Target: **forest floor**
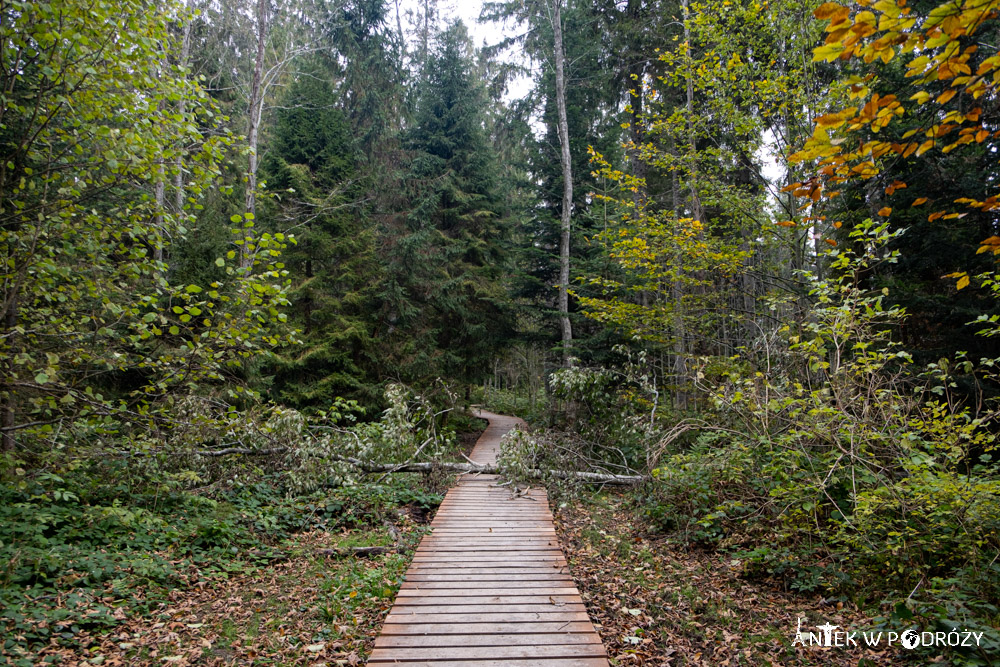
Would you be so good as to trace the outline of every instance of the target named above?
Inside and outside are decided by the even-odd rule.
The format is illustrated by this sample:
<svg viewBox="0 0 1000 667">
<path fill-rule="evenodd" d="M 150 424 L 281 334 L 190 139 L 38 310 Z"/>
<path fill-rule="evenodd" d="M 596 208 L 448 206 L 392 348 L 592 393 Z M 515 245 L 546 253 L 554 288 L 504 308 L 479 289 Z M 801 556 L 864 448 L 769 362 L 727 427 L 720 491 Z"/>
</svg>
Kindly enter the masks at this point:
<svg viewBox="0 0 1000 667">
<path fill-rule="evenodd" d="M 784 665 L 882 665 L 899 663 L 901 656 L 895 651 L 849 648 L 791 647 L 801 617 L 804 633 L 825 622 L 859 631 L 872 629 L 874 623 L 860 611 L 823 597 L 782 591 L 765 582 L 752 582 L 741 577 L 740 563 L 725 553 L 712 553 L 676 543 L 649 531 L 627 506 L 623 496 L 607 493 L 566 501 L 553 508 L 562 545 L 590 615 L 602 637 L 613 665 L 726 667 Z"/>
<path fill-rule="evenodd" d="M 72 667 L 134 665 L 298 665 L 323 666 L 363 664 L 388 612 L 416 545 L 426 532 L 431 514 L 414 505 L 397 507 L 390 524 L 364 524 L 336 529 L 315 529 L 291 535 L 268 549 L 278 558 L 250 559 L 241 554 L 206 571 L 188 563 L 181 584 L 168 591 L 132 590 L 133 597 L 148 600 L 128 614 L 122 611 L 115 626 L 103 632 L 75 631 L 70 642 L 54 635 L 50 645 L 36 652 L 31 664 L 55 663 Z M 739 563 L 726 554 L 706 552 L 653 533 L 638 517 L 623 495 L 605 493 L 571 498 L 553 508 L 560 537 L 578 586 L 614 665 L 709 665 L 719 667 L 770 665 L 882 665 L 897 662 L 898 654 L 841 648 L 791 648 L 799 617 L 808 631 L 825 622 L 845 628 L 869 629 L 873 622 L 855 609 L 815 596 L 783 591 L 768 583 L 742 579 Z M 323 551 L 375 545 L 397 545 L 400 551 L 368 558 L 326 556 Z M 441 493 L 450 485 L 450 477 L 413 480 L 430 493 Z M 479 434 L 463 435 L 461 449 L 467 453 Z M 115 600 L 108 598 L 96 601 L 115 608 Z"/>
<path fill-rule="evenodd" d="M 360 528 L 335 533 L 316 531 L 294 535 L 277 548 L 289 556 L 267 565 L 244 565 L 224 575 L 205 576 L 194 568 L 187 575 L 189 585 L 172 590 L 146 614 L 129 617 L 107 634 L 77 635 L 75 647 L 54 644 L 37 657 L 70 666 L 165 665 L 357 665 L 362 663 L 390 606 L 410 558 L 406 551 L 367 558 L 321 556 L 319 550 L 394 544 L 388 528 Z M 426 531 L 422 515 L 397 522 L 402 544 L 412 549 Z"/>
<path fill-rule="evenodd" d="M 109 587 L 102 593 L 63 590 L 51 597 L 43 615 L 36 612 L 30 626 L 49 625 L 52 632 L 47 646 L 34 645 L 29 653 L 17 647 L 27 640 L 11 627 L 16 644 L 8 650 L 0 640 L 0 665 L 63 665 L 69 667 L 157 665 L 220 667 L 224 665 L 325 666 L 363 664 L 387 615 L 414 551 L 434 513 L 417 504 L 383 508 L 379 513 L 392 519 L 335 528 L 318 527 L 291 535 L 266 547 L 266 554 L 232 550 L 231 557 L 220 556 L 199 567 L 190 560 L 173 560 L 182 569 L 177 584 L 166 590 L 158 586 L 129 588 L 129 603 Z M 77 597 L 95 612 L 99 608 L 115 609 L 111 627 L 60 624 L 52 619 Z M 408 480 L 397 476 L 390 482 L 419 491 L 423 498 L 442 493 L 452 484 L 454 475 L 414 475 Z M 367 557 L 329 554 L 369 546 L 393 546 L 396 551 Z M 468 454 L 480 431 L 461 434 L 458 448 Z M 386 491 L 384 503 L 393 495 Z"/>
</svg>

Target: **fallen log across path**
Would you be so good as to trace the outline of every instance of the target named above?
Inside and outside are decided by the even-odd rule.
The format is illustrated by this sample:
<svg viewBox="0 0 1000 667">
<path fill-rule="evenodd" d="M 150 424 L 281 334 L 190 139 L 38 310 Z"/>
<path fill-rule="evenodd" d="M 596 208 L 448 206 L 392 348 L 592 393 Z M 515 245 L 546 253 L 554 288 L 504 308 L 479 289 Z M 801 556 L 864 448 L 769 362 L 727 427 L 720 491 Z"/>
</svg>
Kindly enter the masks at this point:
<svg viewBox="0 0 1000 667">
<path fill-rule="evenodd" d="M 502 475 L 503 471 L 496 463 L 496 456 L 499 452 L 499 442 L 490 458 L 481 462 L 473 456 L 470 463 L 444 462 L 433 461 L 429 462 L 384 463 L 367 461 L 347 456 L 329 456 L 332 460 L 349 464 L 366 473 L 376 474 L 411 473 L 428 473 L 438 471 L 456 472 L 466 474 Z M 589 483 L 626 486 L 637 485 L 647 481 L 650 477 L 643 475 L 629 475 L 597 472 L 530 468 L 523 471 L 527 476 L 541 479 L 550 478 L 566 480 L 577 480 Z M 197 454 L 207 457 L 220 457 L 236 455 L 257 456 L 280 455 L 290 450 L 286 447 L 256 449 L 243 447 L 227 447 L 223 449 L 200 450 Z"/>
<path fill-rule="evenodd" d="M 341 459 L 368 473 L 431 472 L 439 470 L 454 472 L 475 474 L 498 475 L 503 472 L 498 466 L 440 462 L 426 462 L 399 464 L 383 464 L 366 462 L 350 458 Z M 621 475 L 582 471 L 548 470 L 532 468 L 525 471 L 529 476 L 539 478 L 551 477 L 559 479 L 572 479 L 601 484 L 624 485 L 634 485 L 647 481 L 647 477 L 639 475 Z"/>
</svg>

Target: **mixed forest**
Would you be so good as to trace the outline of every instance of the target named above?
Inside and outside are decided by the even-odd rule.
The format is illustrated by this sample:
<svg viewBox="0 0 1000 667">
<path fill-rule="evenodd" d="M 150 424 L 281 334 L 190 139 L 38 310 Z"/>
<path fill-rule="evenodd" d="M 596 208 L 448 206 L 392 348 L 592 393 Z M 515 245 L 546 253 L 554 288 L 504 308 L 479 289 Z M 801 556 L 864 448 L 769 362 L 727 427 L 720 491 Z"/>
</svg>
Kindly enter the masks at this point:
<svg viewBox="0 0 1000 667">
<path fill-rule="evenodd" d="M 51 664 L 359 664 L 432 511 L 480 426 L 469 406 L 525 417 L 532 429 L 507 438 L 498 471 L 515 484 L 547 483 L 573 523 L 607 572 L 584 587 L 628 622 L 612 648 L 615 664 L 725 664 L 704 647 L 732 643 L 736 664 L 830 664 L 831 656 L 790 646 L 796 615 L 751 634 L 710 636 L 702 627 L 736 613 L 700 600 L 720 570 L 736 585 L 821 605 L 814 624 L 840 611 L 871 628 L 981 632 L 980 646 L 904 652 L 881 660 L 985 666 L 1000 661 L 1000 162 L 1000 2 L 994 0 L 505 0 L 484 2 L 480 19 L 504 37 L 482 45 L 435 0 L 0 0 L 0 660 L 19 666 Z M 707 569 L 698 590 L 656 583 L 669 553 L 697 554 Z M 658 633 L 673 609 L 685 609 L 687 640 L 673 644 Z M 849 664 L 885 664 L 853 653 Z"/>
</svg>

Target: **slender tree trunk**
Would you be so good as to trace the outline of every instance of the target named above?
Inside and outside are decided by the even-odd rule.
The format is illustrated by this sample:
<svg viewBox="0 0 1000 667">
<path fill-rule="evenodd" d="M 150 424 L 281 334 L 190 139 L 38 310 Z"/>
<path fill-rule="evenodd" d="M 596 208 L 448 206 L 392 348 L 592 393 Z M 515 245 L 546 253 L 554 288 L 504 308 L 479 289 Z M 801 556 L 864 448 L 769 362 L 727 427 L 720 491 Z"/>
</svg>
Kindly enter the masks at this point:
<svg viewBox="0 0 1000 667">
<path fill-rule="evenodd" d="M 687 121 L 689 129 L 690 181 L 690 203 L 692 217 L 699 222 L 705 222 L 704 215 L 698 192 L 697 143 L 697 138 L 695 129 L 693 103 L 694 96 L 693 85 L 693 74 L 688 66 L 686 78 L 686 103 Z M 689 59 L 692 55 L 692 46 L 690 36 L 689 9 L 689 0 L 682 0 L 683 25 L 685 45 Z"/>
<path fill-rule="evenodd" d="M 174 178 L 174 205 L 176 213 L 180 215 L 184 210 L 185 193 L 183 169 L 183 155 L 179 154 L 176 160 L 176 172 Z M 191 40 L 192 16 L 185 16 L 179 64 L 182 68 L 186 68 L 189 64 Z M 182 96 L 177 105 L 178 113 L 183 117 L 186 113 L 186 98 Z M 191 0 L 188 0 L 187 6 L 189 9 Z"/>
<path fill-rule="evenodd" d="M 257 154 L 258 136 L 262 102 L 261 97 L 261 84 L 266 38 L 268 27 L 268 0 L 257 0 L 257 48 L 250 93 L 248 115 L 248 145 L 249 151 L 247 181 L 245 199 L 245 211 L 251 218 L 255 217 L 258 158 Z M 253 262 L 253 250 L 254 234 L 251 226 L 245 224 L 240 257 L 240 267 L 249 268 Z"/>
<path fill-rule="evenodd" d="M 0 426 L 3 430 L 0 439 L 0 451 L 8 452 L 13 450 L 15 446 L 14 428 L 16 419 L 15 402 L 16 393 L 13 387 L 8 385 L 0 411 Z M 8 337 L 7 344 L 7 349 L 12 351 L 13 331 L 17 325 L 18 311 L 17 295 L 15 293 L 11 298 L 5 315 L 3 319 L 3 329 Z M 5 372 L 9 379 L 14 378 L 14 369 L 13 354 L 5 363 L 6 367 Z"/>
<path fill-rule="evenodd" d="M 401 20 L 400 5 L 399 0 L 395 0 L 395 14 L 397 26 L 397 37 L 399 44 L 400 59 L 399 62 L 403 66 L 406 52 L 406 44 Z"/>
<path fill-rule="evenodd" d="M 164 166 L 161 164 L 157 166 L 157 179 L 154 185 L 155 221 L 155 226 L 158 232 L 158 237 L 154 239 L 153 258 L 156 263 L 162 263 L 164 258 L 163 241 L 165 233 L 164 224 L 164 212 L 166 185 L 165 181 Z M 161 274 L 158 270 L 155 275 L 160 276 Z"/>
<path fill-rule="evenodd" d="M 558 303 L 561 331 L 563 367 L 572 366 L 572 326 L 569 318 L 568 303 L 568 289 L 570 270 L 570 252 L 571 218 L 573 199 L 573 180 L 566 103 L 566 87 L 564 67 L 564 52 L 561 19 L 561 0 L 552 0 L 552 22 L 554 35 L 555 87 L 558 115 L 558 131 L 561 149 L 561 158 L 563 181 L 563 195 L 560 234 L 560 263 Z"/>
<path fill-rule="evenodd" d="M 423 0 L 423 25 L 421 29 L 420 36 L 421 41 L 420 46 L 420 63 L 421 71 L 423 71 L 427 63 L 430 45 L 431 32 L 432 22 L 436 23 L 437 13 L 437 0 Z"/>
<path fill-rule="evenodd" d="M 158 235 L 153 240 L 153 260 L 158 265 L 164 261 L 164 239 L 166 235 L 164 210 L 166 199 L 166 171 L 164 162 L 158 160 L 155 167 L 154 198 L 154 225 Z M 158 111 L 162 114 L 166 110 L 167 104 L 166 100 L 161 100 L 158 105 Z M 165 74 L 168 68 L 168 63 L 165 58 L 161 63 L 161 77 Z M 158 281 L 163 274 L 157 269 L 154 273 L 154 279 Z"/>
</svg>

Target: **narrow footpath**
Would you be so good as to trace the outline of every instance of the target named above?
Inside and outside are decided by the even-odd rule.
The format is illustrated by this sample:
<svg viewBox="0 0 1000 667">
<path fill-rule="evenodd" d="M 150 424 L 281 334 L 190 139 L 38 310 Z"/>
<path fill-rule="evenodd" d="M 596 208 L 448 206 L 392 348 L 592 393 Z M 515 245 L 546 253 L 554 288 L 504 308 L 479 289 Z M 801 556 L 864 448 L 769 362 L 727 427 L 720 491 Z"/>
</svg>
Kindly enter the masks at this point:
<svg viewBox="0 0 1000 667">
<path fill-rule="evenodd" d="M 498 487 L 496 475 L 464 475 L 446 496 L 432 524 L 432 533 L 423 538 L 367 664 L 371 665 L 398 664 L 433 667 L 608 667 L 606 652 L 586 612 L 557 539 L 545 490 L 533 489 L 516 497 L 507 487 Z M 479 412 L 490 424 L 478 441 L 470 457 L 477 463 L 495 464 L 502 436 L 522 421 L 515 418 Z"/>
</svg>

